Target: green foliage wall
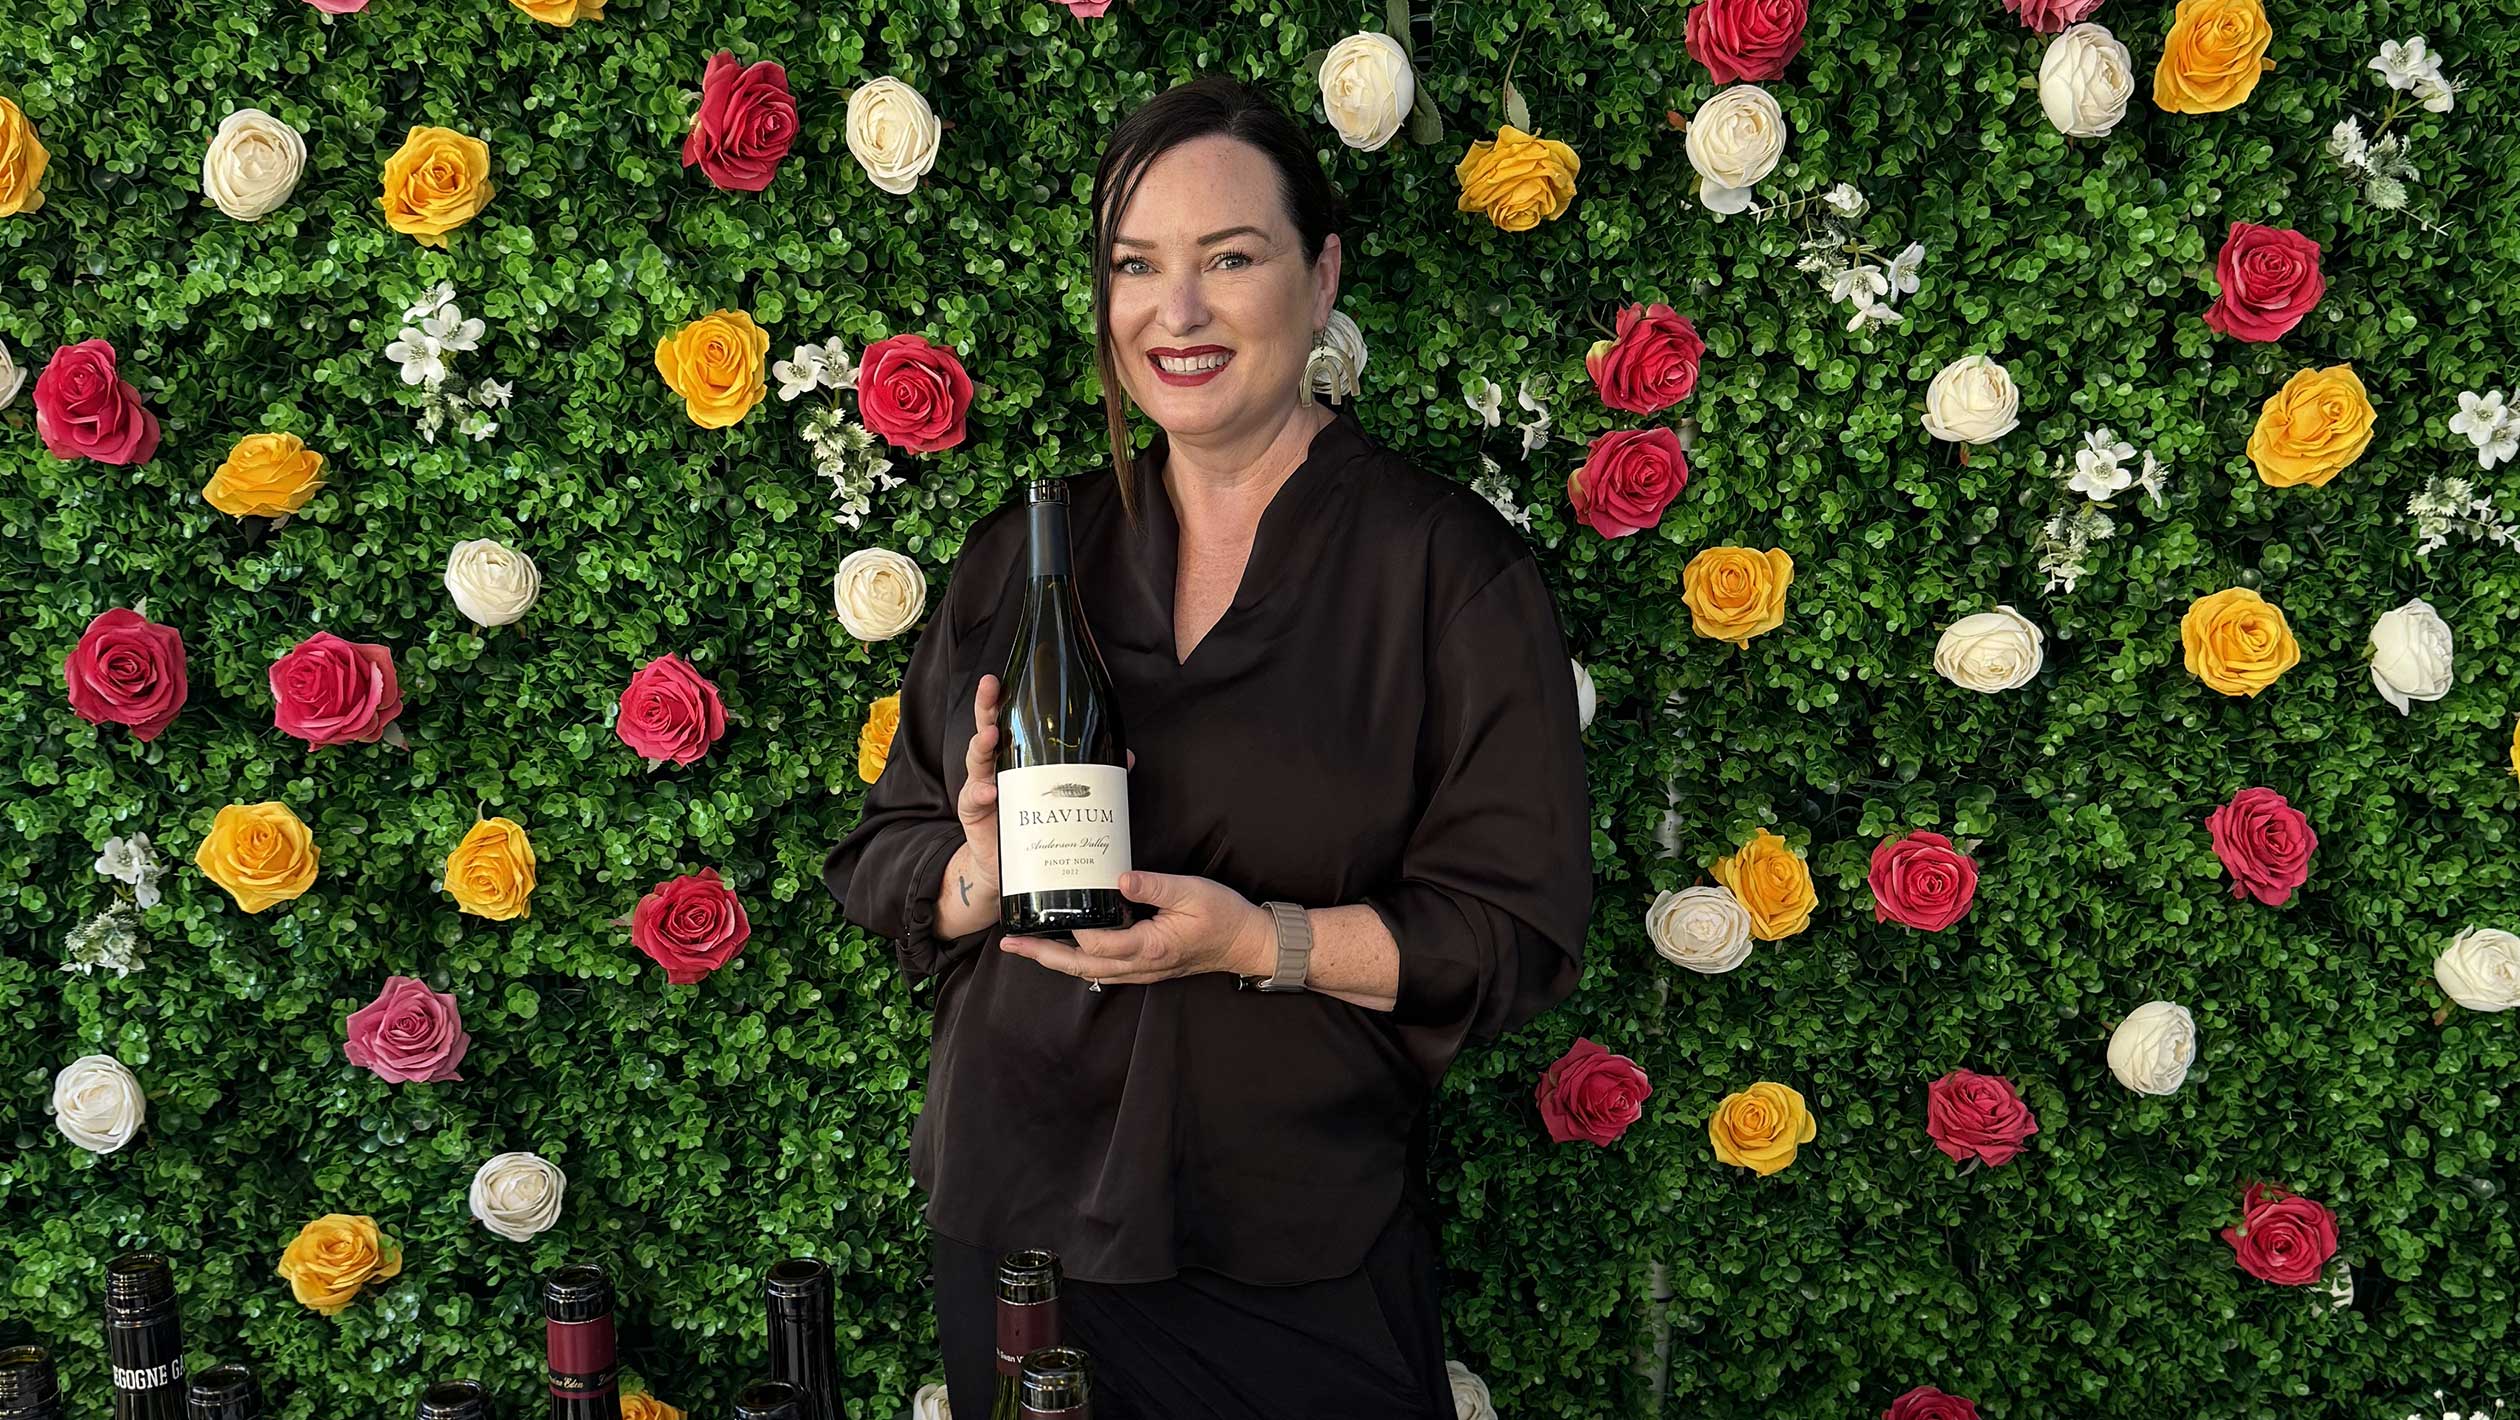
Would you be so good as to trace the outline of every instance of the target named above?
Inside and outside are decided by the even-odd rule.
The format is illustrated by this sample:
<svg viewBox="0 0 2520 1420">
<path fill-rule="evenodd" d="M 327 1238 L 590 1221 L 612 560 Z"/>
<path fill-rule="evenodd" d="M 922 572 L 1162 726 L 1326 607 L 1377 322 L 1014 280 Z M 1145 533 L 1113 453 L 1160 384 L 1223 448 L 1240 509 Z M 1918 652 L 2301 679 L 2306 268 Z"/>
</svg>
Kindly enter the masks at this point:
<svg viewBox="0 0 2520 1420">
<path fill-rule="evenodd" d="M 941 581 L 969 524 L 1023 478 L 1098 461 L 1083 193 L 1108 125 L 1175 79 L 1220 70 L 1262 81 L 1305 118 L 1356 209 L 1342 302 L 1371 344 L 1364 418 L 1382 440 L 1467 482 L 1484 448 L 1514 477 L 1601 710 L 1588 735 L 1601 898 L 1583 990 L 1569 1006 L 1456 1067 L 1438 1107 L 1452 1345 L 1513 1417 L 1653 1414 L 1637 1352 L 1668 1336 L 1667 1415 L 1801 1420 L 1868 1414 L 1928 1381 L 2003 1417 L 2403 1415 L 2435 1389 L 2520 1396 L 2513 1188 L 2520 1019 L 2437 1009 L 2429 962 L 2452 930 L 2520 917 L 2509 728 L 2520 705 L 2520 581 L 2508 550 L 2463 540 L 2421 558 L 2403 505 L 2431 474 L 2480 471 L 2448 421 L 2457 393 L 2514 381 L 2514 3 L 2275 7 L 2275 70 L 2238 110 L 2183 118 L 2147 102 L 2169 6 L 2109 2 L 2146 87 L 2111 138 L 2060 140 L 2028 87 L 2042 44 L 1992 0 L 1816 5 L 1806 51 L 1774 91 L 1793 134 L 1765 198 L 1861 187 L 1869 240 L 1928 252 L 1904 326 L 1855 336 L 1796 261 L 1799 224 L 1709 217 L 1666 114 L 1704 101 L 1676 2 L 1435 5 L 1416 57 L 1446 124 L 1441 145 L 1353 153 L 1319 121 L 1301 56 L 1383 19 L 1380 5 L 1147 0 L 1087 23 L 1039 0 L 617 0 L 603 20 L 550 30 L 496 0 L 386 0 L 329 23 L 296 0 L 17 0 L 0 19 L 0 78 L 56 155 L 42 212 L 0 221 L 0 338 L 31 368 L 61 344 L 105 336 L 166 430 L 156 461 L 128 471 L 50 458 L 23 399 L 0 418 L 0 1022 L 0 1325 L 62 1347 L 86 1416 L 105 1393 L 96 1318 L 104 1258 L 134 1244 L 177 1255 L 194 1358 L 258 1362 L 291 1417 L 402 1414 L 423 1378 L 474 1372 L 521 1402 L 536 1384 L 535 1277 L 567 1258 L 602 1257 L 624 1274 L 630 1363 L 668 1400 L 710 1414 L 759 1365 L 759 1268 L 799 1251 L 840 1265 L 849 1414 L 892 1417 L 936 1366 L 906 1142 L 924 1076 L 928 1008 L 817 887 L 818 856 L 856 817 L 856 731 L 911 647 L 857 643 L 829 614 L 829 573 L 856 546 L 896 547 Z M 659 336 L 717 306 L 744 307 L 788 345 L 917 331 L 959 347 L 985 389 L 964 448 L 912 460 L 860 534 L 837 528 L 780 403 L 722 434 L 691 427 L 649 363 Z M 1672 303 L 1708 338 L 1692 483 L 1657 530 L 1612 543 L 1569 523 L 1562 484 L 1591 434 L 1644 422 L 1600 409 L 1579 362 L 1627 300 Z M 1822 898 L 1812 929 L 1719 978 L 1678 972 L 1648 947 L 1643 909 L 1763 823 L 1810 851 Z M 413 744 L 308 750 L 273 729 L 265 667 L 318 628 L 395 648 Z M 143 598 L 189 645 L 193 703 L 154 744 L 73 716 L 60 668 L 92 615 Z M 788 65 L 806 130 L 768 193 L 718 192 L 678 161 L 703 62 L 720 46 Z M 2132 511 L 2072 593 L 2043 591 L 2031 544 L 2056 500 L 2047 461 L 2105 423 L 2174 465 L 2166 509 Z M 2412 114 L 2422 184 L 2412 213 L 2374 212 L 2321 150 L 2330 125 L 2389 98 L 2363 61 L 2419 32 L 2473 85 L 2450 115 Z M 2260 402 L 2296 367 L 2352 362 L 2381 410 L 2372 451 L 2327 489 L 2265 489 L 2241 452 Z M 465 371 L 516 386 L 497 437 L 424 444 L 385 347 L 408 300 L 443 278 L 491 330 Z M 2239 345 L 2202 327 L 2214 252 L 2233 218 L 2299 227 L 2326 247 L 2327 300 L 2281 345 Z M 1453 209 L 1462 144 L 1494 132 L 1508 60 L 1539 129 L 1581 154 L 1580 195 L 1564 218 L 1515 235 Z M 341 1061 L 342 1018 L 398 971 L 457 993 L 475 1043 L 460 1084 L 389 1086 Z M 2361 1294 L 2351 1307 L 2248 1279 L 2215 1236 L 2260 1176 L 2333 1206 Z M 188 863 L 217 808 L 270 796 L 295 806 L 324 848 L 321 880 L 292 906 L 247 918 Z M 498 196 L 441 254 L 385 228 L 375 205 L 382 159 L 422 121 L 486 138 Z M 655 881 L 713 865 L 739 886 L 757 933 L 733 968 L 674 987 L 610 925 Z M 2182 671 L 2176 621 L 2190 598 L 2253 584 L 2290 614 L 2305 660 L 2266 695 L 2226 700 Z M 1874 926 L 1862 875 L 1872 844 L 1906 826 L 1984 839 L 1977 911 L 1939 938 Z M 2280 910 L 2231 900 L 2202 819 L 2236 789 L 2263 782 L 2302 805 L 2322 839 L 2309 887 Z M 629 672 L 672 650 L 718 681 L 735 727 L 707 760 L 651 774 L 607 728 Z M 1530 1083 L 1580 1033 L 1638 1058 L 1656 1084 L 1643 1121 L 1609 1149 L 1545 1141 Z M 372 1214 L 405 1248 L 405 1274 L 334 1320 L 300 1308 L 272 1270 L 289 1235 L 324 1211 Z M 1798 562 L 1786 626 L 1740 651 L 1690 634 L 1679 568 L 1715 542 L 1785 547 Z M 177 862 L 129 979 L 60 972 L 62 937 L 116 891 L 88 865 L 105 838 L 139 830 Z M 309 136 L 309 174 L 288 206 L 248 226 L 203 203 L 200 154 L 221 115 L 263 106 Z M 292 430 L 331 458 L 329 489 L 259 547 L 198 493 L 237 436 Z M 2043 1131 L 2010 1167 L 1962 1172 L 1923 1136 L 1925 1082 L 1961 1064 L 2020 1081 Z M 843 147 L 841 91 L 892 73 L 956 124 L 915 195 L 877 192 Z M 2421 594 L 2458 632 L 2458 688 L 2403 719 L 2369 690 L 2361 643 L 2376 615 Z M 435 875 L 479 811 L 524 822 L 545 864 L 529 920 L 460 919 Z M 2022 427 L 1961 466 L 1916 423 L 1925 380 L 1965 352 L 1999 356 L 2024 390 Z M 1974 697 L 1932 674 L 1937 629 L 2002 601 L 2049 629 L 2048 671 L 2020 693 Z M 1717 1099 L 1762 1077 L 1800 1088 L 1820 1129 L 1795 1166 L 1767 1180 L 1713 1162 L 1703 1124 Z M 51 1074 L 91 1051 L 118 1055 L 151 1095 L 142 1137 L 98 1158 L 51 1129 Z M 540 1150 L 572 1180 L 563 1223 L 530 1245 L 491 1237 L 464 1210 L 472 1169 L 505 1149 Z M 539 560 L 545 597 L 518 626 L 475 636 L 437 582 L 452 542 L 488 535 Z M 2108 1025 L 2154 995 L 2195 1009 L 2203 1056 L 2178 1095 L 2139 1098 L 2106 1072 Z M 1553 440 L 1529 459 L 1460 400 L 1465 374 L 1552 381 Z M 1678 856 L 1656 843 L 1670 787 Z M 2520 498 L 2511 465 L 2478 489 Z"/>
</svg>

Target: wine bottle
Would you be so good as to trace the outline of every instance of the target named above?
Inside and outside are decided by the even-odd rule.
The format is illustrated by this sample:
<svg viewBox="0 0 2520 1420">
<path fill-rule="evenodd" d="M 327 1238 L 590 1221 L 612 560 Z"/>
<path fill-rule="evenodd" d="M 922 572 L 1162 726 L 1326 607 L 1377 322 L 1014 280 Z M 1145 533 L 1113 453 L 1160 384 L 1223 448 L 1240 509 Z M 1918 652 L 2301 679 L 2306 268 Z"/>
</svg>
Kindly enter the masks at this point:
<svg viewBox="0 0 2520 1420">
<path fill-rule="evenodd" d="M 750 1384 L 736 1394 L 733 1402 L 734 1420 L 809 1420 L 808 1397 L 806 1392 L 791 1383 L 780 1380 L 764 1380 Z"/>
<path fill-rule="evenodd" d="M 170 1262 L 161 1254 L 138 1252 L 118 1255 L 108 1261 L 105 1292 L 106 1343 L 114 1390 L 115 1420 L 184 1420 L 187 1387 L 178 1301 Z"/>
<path fill-rule="evenodd" d="M 614 1321 L 615 1292 L 606 1271 L 596 1264 L 571 1264 L 555 1270 L 545 1279 L 542 1302 L 546 1323 L 547 1375 L 551 1420 L 621 1420 Z"/>
<path fill-rule="evenodd" d="M 1023 1357 L 1020 1420 L 1090 1420 L 1088 1359 L 1084 1352 L 1073 1347 L 1056 1346 L 1037 1349 Z"/>
<path fill-rule="evenodd" d="M 1030 1352 L 1061 1344 L 1057 1297 L 1062 1273 L 1057 1255 L 1047 1250 L 1031 1249 L 1006 1253 L 999 1266 L 996 1317 L 996 1360 L 998 1379 L 989 1420 L 1016 1420 L 1021 1410 L 1021 1373 L 1023 1358 Z"/>
<path fill-rule="evenodd" d="M 801 1420 L 839 1420 L 834 1314 L 834 1276 L 826 1263 L 810 1258 L 791 1258 L 772 1264 L 765 1278 L 764 1288 L 768 1341 L 768 1366 L 770 1378 L 790 1384 L 800 1393 Z"/>
<path fill-rule="evenodd" d="M 1119 876 L 1132 867 L 1125 737 L 1115 692 L 1084 615 L 1070 560 L 1067 484 L 1056 478 L 1031 482 L 1028 498 L 1029 575 L 1001 692 L 996 775 L 1001 921 L 1009 933 L 1054 937 L 1081 928 L 1126 927 L 1131 908 L 1118 889 Z"/>
<path fill-rule="evenodd" d="M 489 1394 L 481 1383 L 467 1378 L 433 1383 L 422 1392 L 417 1404 L 414 1420 L 490 1420 Z"/>
<path fill-rule="evenodd" d="M 189 1420 L 260 1420 L 264 1412 L 264 1400 L 258 1381 L 249 1368 L 240 1363 L 222 1363 L 191 1377 L 187 1403 Z"/>
<path fill-rule="evenodd" d="M 56 1366 L 50 1353 L 41 1345 L 25 1344 L 0 1348 L 0 1420 L 64 1420 Z"/>
</svg>

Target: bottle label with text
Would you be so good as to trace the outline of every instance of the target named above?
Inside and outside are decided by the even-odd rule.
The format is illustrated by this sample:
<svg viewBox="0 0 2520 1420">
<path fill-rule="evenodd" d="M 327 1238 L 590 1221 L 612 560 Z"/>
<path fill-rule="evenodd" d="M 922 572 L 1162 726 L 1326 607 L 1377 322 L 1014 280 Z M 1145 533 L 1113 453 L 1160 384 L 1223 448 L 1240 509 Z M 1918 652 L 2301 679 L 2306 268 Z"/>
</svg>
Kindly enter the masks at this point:
<svg viewBox="0 0 2520 1420">
<path fill-rule="evenodd" d="M 1102 889 L 1116 891 L 1120 875 L 1131 870 L 1127 770 L 1114 764 L 1063 764 L 1030 766 L 997 771 L 1000 891 L 1007 896 L 1053 891 Z"/>
</svg>

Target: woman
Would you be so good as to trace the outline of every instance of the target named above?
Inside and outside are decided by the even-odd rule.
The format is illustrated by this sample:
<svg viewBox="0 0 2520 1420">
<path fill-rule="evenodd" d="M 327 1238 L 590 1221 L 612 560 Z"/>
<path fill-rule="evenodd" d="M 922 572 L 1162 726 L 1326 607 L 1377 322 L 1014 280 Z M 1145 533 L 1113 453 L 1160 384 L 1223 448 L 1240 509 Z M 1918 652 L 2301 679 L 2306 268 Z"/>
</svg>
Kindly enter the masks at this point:
<svg viewBox="0 0 2520 1420">
<path fill-rule="evenodd" d="M 1058 942 L 1006 936 L 999 927 L 994 800 L 997 695 L 1023 593 L 1025 517 L 1020 496 L 977 521 L 913 655 L 887 764 L 823 876 L 850 920 L 892 941 L 906 973 L 942 977 L 926 1100 L 912 1139 L 912 1173 L 929 1195 L 938 1327 L 954 1414 L 986 1415 L 994 1368 L 993 1275 L 1005 1250 L 1044 1246 L 1063 1259 L 1066 1336 L 1093 1355 L 1101 1418 L 1449 1417 L 1435 1236 L 1422 1185 L 1428 1101 L 1463 1042 L 1508 1032 L 1574 991 L 1591 899 L 1589 811 L 1572 676 L 1548 590 L 1521 536 L 1486 501 L 1379 448 L 1350 413 L 1312 402 L 1309 365 L 1339 290 L 1338 204 L 1302 133 L 1264 99 L 1225 79 L 1201 79 L 1157 97 L 1120 125 L 1096 173 L 1096 316 L 1115 473 L 1077 476 L 1070 491 L 1074 575 L 1128 735 L 1135 923 Z M 1124 397 L 1159 426 L 1149 449 L 1130 455 Z"/>
</svg>

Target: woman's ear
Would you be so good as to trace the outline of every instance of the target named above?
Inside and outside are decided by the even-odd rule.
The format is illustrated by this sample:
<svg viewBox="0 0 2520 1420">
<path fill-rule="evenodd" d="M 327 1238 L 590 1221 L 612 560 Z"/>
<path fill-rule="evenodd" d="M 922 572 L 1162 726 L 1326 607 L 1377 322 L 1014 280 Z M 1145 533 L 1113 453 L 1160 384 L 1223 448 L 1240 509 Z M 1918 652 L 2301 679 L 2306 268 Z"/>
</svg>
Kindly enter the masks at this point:
<svg viewBox="0 0 2520 1420">
<path fill-rule="evenodd" d="M 1339 234 L 1332 233 L 1325 237 L 1323 249 L 1314 269 L 1316 292 L 1315 310 L 1312 327 L 1318 329 L 1325 325 L 1335 307 L 1339 289 L 1342 249 Z"/>
</svg>

